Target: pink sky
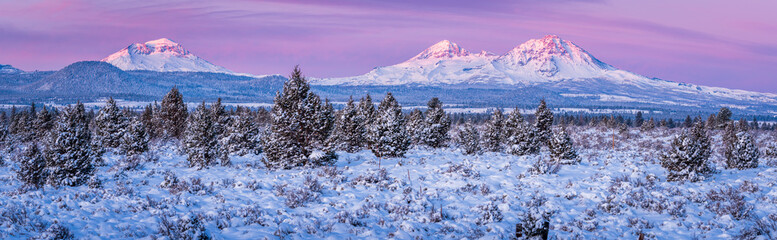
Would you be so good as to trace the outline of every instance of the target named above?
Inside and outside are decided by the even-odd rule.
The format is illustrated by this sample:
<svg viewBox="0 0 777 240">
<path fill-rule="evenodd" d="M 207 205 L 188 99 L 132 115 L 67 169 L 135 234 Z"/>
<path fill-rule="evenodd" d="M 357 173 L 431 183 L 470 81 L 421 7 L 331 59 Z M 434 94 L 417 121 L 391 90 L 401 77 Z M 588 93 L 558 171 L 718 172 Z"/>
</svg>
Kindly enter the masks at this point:
<svg viewBox="0 0 777 240">
<path fill-rule="evenodd" d="M 10 64 L 24 70 L 55 70 L 79 60 L 98 60 L 133 43 L 165 37 L 175 40 L 195 54 L 213 63 L 235 71 L 259 74 L 287 74 L 294 65 L 300 64 L 307 75 L 317 77 L 337 77 L 363 74 L 375 67 L 395 64 L 408 59 L 437 41 L 448 39 L 473 52 L 484 50 L 501 54 L 529 39 L 555 34 L 574 42 L 606 63 L 643 75 L 673 81 L 777 93 L 777 13 L 777 1 L 753 0 L 726 1 L 716 0 L 663 0 L 641 1 L 573 0 L 465 1 L 458 0 L 399 1 L 355 0 L 321 1 L 306 0 L 290 1 L 184 1 L 172 0 L 150 1 L 89 1 L 67 0 L 15 1 L 0 0 L 0 57 L 0 64 Z"/>
</svg>

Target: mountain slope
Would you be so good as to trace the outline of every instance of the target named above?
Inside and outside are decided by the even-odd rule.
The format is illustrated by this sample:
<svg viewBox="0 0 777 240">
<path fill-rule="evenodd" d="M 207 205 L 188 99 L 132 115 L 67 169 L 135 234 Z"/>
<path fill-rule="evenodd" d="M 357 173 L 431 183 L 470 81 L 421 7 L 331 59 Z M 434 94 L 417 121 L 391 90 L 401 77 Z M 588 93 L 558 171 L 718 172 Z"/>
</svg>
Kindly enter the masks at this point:
<svg viewBox="0 0 777 240">
<path fill-rule="evenodd" d="M 196 56 L 181 46 L 181 45 L 166 38 L 162 38 L 142 43 L 135 43 L 101 60 L 109 63 L 123 70 L 144 70 L 166 72 L 180 71 L 185 72 L 203 72 L 234 73 L 227 69 L 213 64 Z"/>
<path fill-rule="evenodd" d="M 11 74 L 22 73 L 23 71 L 14 67 L 10 65 L 6 65 L 0 64 L 0 74 Z"/>
</svg>

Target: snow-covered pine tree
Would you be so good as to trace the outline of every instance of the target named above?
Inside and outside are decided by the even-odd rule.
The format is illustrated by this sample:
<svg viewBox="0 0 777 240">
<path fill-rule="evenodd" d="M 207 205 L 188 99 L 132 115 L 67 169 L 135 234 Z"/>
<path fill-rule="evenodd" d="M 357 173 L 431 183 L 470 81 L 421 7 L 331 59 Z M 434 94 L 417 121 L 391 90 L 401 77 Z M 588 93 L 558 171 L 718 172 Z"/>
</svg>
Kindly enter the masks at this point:
<svg viewBox="0 0 777 240">
<path fill-rule="evenodd" d="M 29 147 L 15 157 L 15 161 L 19 164 L 19 169 L 16 170 L 16 174 L 18 179 L 25 183 L 26 185 L 38 188 L 42 187 L 45 183 L 46 177 L 46 162 L 44 157 L 37 144 L 32 144 Z"/>
<path fill-rule="evenodd" d="M 155 110 L 155 103 L 153 106 L 150 102 L 150 104 L 146 105 L 143 111 L 140 116 L 140 120 L 146 128 L 146 130 L 152 140 L 158 137 L 157 131 L 158 127 L 158 125 L 155 120 L 156 120 L 155 116 L 156 114 L 154 110 Z"/>
<path fill-rule="evenodd" d="M 554 120 L 552 111 L 547 107 L 545 100 L 543 98 L 540 103 L 535 113 L 535 122 L 534 126 L 537 131 L 537 136 L 541 143 L 547 144 L 549 137 L 553 134 L 551 128 Z"/>
<path fill-rule="evenodd" d="M 727 107 L 721 107 L 719 110 L 718 114 L 716 116 L 716 123 L 718 124 L 718 128 L 722 128 L 730 121 L 733 114 L 732 114 L 731 110 Z"/>
<path fill-rule="evenodd" d="M 637 127 L 641 127 L 643 125 L 644 121 L 643 113 L 640 111 L 638 111 L 635 116 L 634 126 Z"/>
<path fill-rule="evenodd" d="M 48 139 L 47 148 L 44 155 L 46 159 L 46 167 L 48 174 L 47 179 L 47 183 L 54 186 L 66 185 L 67 186 L 77 186 L 83 184 L 93 175 L 95 163 L 101 162 L 100 149 L 94 149 L 92 142 L 92 137 L 88 126 L 88 122 L 83 104 L 79 102 L 74 106 L 69 106 L 59 117 L 51 135 Z"/>
<path fill-rule="evenodd" d="M 504 117 L 502 111 L 499 109 L 495 109 L 489 121 L 485 124 L 485 128 L 483 132 L 482 141 L 482 150 L 490 152 L 498 152 L 502 151 L 502 146 L 505 139 L 503 131 L 504 131 Z"/>
<path fill-rule="evenodd" d="M 552 158 L 562 164 L 573 164 L 578 162 L 578 156 L 573 144 L 572 140 L 566 130 L 562 128 L 553 135 L 549 140 L 549 147 Z"/>
<path fill-rule="evenodd" d="M 259 154 L 260 130 L 258 124 L 254 121 L 254 117 L 250 109 L 242 107 L 238 107 L 236 113 L 236 114 L 227 129 L 225 141 L 227 149 L 230 153 L 234 153 L 241 156 L 251 153 Z"/>
<path fill-rule="evenodd" d="M 271 113 L 272 121 L 269 132 L 264 139 L 265 165 L 271 168 L 282 168 L 286 169 L 298 166 L 310 165 L 312 166 L 330 164 L 336 156 L 330 151 L 314 151 L 322 148 L 321 139 L 326 139 L 328 126 L 323 125 L 327 122 L 316 119 L 326 114 L 321 112 L 328 106 L 321 106 L 320 98 L 311 92 L 307 81 L 302 75 L 299 67 L 295 67 L 289 79 L 284 85 L 283 91 L 277 93 Z"/>
<path fill-rule="evenodd" d="M 182 94 L 178 91 L 177 87 L 173 87 L 163 98 L 160 108 L 157 112 L 160 124 L 160 132 L 163 138 L 181 138 L 186 128 L 188 114 L 186 105 L 184 103 Z"/>
<path fill-rule="evenodd" d="M 352 153 L 360 150 L 364 144 L 364 137 L 366 130 L 364 129 L 359 117 L 358 110 L 352 98 L 350 98 L 345 107 L 337 113 L 335 128 L 332 137 L 328 140 L 335 149 Z"/>
<path fill-rule="evenodd" d="M 103 147 L 112 148 L 116 148 L 119 146 L 121 138 L 126 130 L 127 129 L 128 121 L 116 104 L 115 100 L 111 97 L 106 101 L 106 105 L 98 112 L 94 119 L 94 127 L 93 125 L 96 140 L 101 143 Z"/>
<path fill-rule="evenodd" d="M 661 165 L 668 170 L 668 180 L 672 181 L 681 180 L 687 180 L 694 181 L 703 180 L 706 175 L 710 174 L 715 170 L 711 168 L 708 160 L 711 154 L 711 149 L 710 138 L 703 122 L 698 122 L 690 129 L 686 129 L 672 140 L 669 150 L 661 155 Z"/>
<path fill-rule="evenodd" d="M 424 115 L 425 117 L 426 127 L 421 135 L 423 140 L 424 145 L 434 148 L 440 148 L 445 146 L 449 140 L 449 136 L 448 133 L 450 129 L 451 122 L 443 109 L 443 103 L 438 98 L 434 97 L 427 104 L 427 109 Z"/>
<path fill-rule="evenodd" d="M 403 157 L 410 144 L 405 127 L 405 121 L 401 107 L 391 93 L 389 92 L 380 104 L 376 114 L 376 118 L 369 131 L 368 138 L 369 146 L 376 157 Z"/>
<path fill-rule="evenodd" d="M 523 119 L 519 109 L 515 108 L 509 115 L 507 119 L 504 123 L 504 146 L 506 152 L 515 155 L 519 155 L 535 154 L 539 152 L 541 144 L 536 128 Z"/>
<path fill-rule="evenodd" d="M 373 102 L 370 95 L 366 93 L 366 96 L 360 99 L 357 109 L 358 114 L 357 115 L 362 126 L 364 130 L 362 138 L 366 140 L 368 137 L 368 132 L 375 119 L 376 114 L 376 110 Z M 362 144 L 362 148 L 367 148 L 368 144 L 365 140 Z"/>
<path fill-rule="evenodd" d="M 425 138 L 424 137 L 425 132 L 428 127 L 427 123 L 424 118 L 423 113 L 420 109 L 416 108 L 409 114 L 406 125 L 406 130 L 411 143 L 411 145 L 419 145 L 423 144 Z"/>
<path fill-rule="evenodd" d="M 641 131 L 652 131 L 656 126 L 654 118 L 651 117 L 648 121 L 644 121 L 641 127 L 640 126 Z"/>
<path fill-rule="evenodd" d="M 185 151 L 188 155 L 187 159 L 190 167 L 195 167 L 201 169 L 213 165 L 221 156 L 218 151 L 218 144 L 214 127 L 213 114 L 206 106 L 204 100 L 201 105 L 196 108 L 189 117 L 187 127 L 185 131 L 183 144 Z"/>
<path fill-rule="evenodd" d="M 471 121 L 466 121 L 460 128 L 456 137 L 456 142 L 462 150 L 465 155 L 471 155 L 483 153 L 480 147 L 480 134 L 477 128 Z"/>
<path fill-rule="evenodd" d="M 37 113 L 34 125 L 35 129 L 36 139 L 43 139 L 50 132 L 54 125 L 55 117 L 54 113 L 48 109 L 44 104 L 43 109 Z"/>
<path fill-rule="evenodd" d="M 312 120 L 311 129 L 315 138 L 311 139 L 311 144 L 317 148 L 324 148 L 328 149 L 326 140 L 330 137 L 334 128 L 335 119 L 334 114 L 334 109 L 332 105 L 328 99 L 325 99 L 323 103 L 319 100 L 318 108 L 314 111 L 311 121 Z M 308 99 L 317 99 L 317 96 L 312 96 Z"/>
<path fill-rule="evenodd" d="M 149 145 L 150 137 L 144 124 L 140 119 L 132 119 L 128 125 L 127 131 L 125 131 L 120 141 L 119 147 L 125 155 L 130 156 L 137 156 L 143 154 L 149 150 Z"/>
<path fill-rule="evenodd" d="M 727 124 L 723 137 L 724 145 L 724 155 L 726 158 L 726 162 L 727 168 L 745 169 L 758 167 L 758 159 L 760 156 L 759 150 L 750 134 L 744 129 L 742 129 L 734 124 Z"/>
<path fill-rule="evenodd" d="M 693 126 L 693 121 L 691 117 L 689 116 L 691 115 L 687 115 L 684 121 L 683 126 L 685 128 L 689 128 Z"/>
<path fill-rule="evenodd" d="M 212 104 L 210 110 L 212 116 L 213 124 L 214 137 L 217 141 L 216 152 L 221 163 L 221 165 L 229 165 L 229 154 L 228 145 L 226 137 L 226 129 L 229 125 L 231 121 L 231 117 L 222 104 L 221 98 L 217 98 L 217 101 Z"/>
</svg>

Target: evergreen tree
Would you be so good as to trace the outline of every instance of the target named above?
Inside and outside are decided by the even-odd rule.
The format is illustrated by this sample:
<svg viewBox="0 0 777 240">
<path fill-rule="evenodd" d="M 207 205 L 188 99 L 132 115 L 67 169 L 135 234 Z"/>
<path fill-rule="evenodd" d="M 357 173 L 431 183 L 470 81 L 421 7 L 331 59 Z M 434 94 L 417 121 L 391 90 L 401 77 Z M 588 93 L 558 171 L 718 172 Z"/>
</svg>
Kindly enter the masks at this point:
<svg viewBox="0 0 777 240">
<path fill-rule="evenodd" d="M 154 110 L 156 104 L 147 104 L 144 109 L 140 116 L 140 120 L 146 128 L 148 134 L 151 139 L 155 139 L 159 136 L 158 134 L 159 125 L 156 120 L 155 116 L 157 115 Z"/>
<path fill-rule="evenodd" d="M 683 124 L 683 127 L 688 128 L 692 127 L 693 125 L 693 121 L 690 116 L 691 115 L 687 115 L 687 116 Z"/>
<path fill-rule="evenodd" d="M 159 119 L 161 135 L 166 138 L 178 138 L 180 139 L 186 127 L 188 114 L 186 105 L 183 100 L 183 97 L 176 87 L 173 87 L 163 98 L 159 111 L 157 113 Z"/>
<path fill-rule="evenodd" d="M 515 108 L 509 115 L 507 120 L 505 121 L 504 126 L 505 150 L 509 153 L 515 155 L 519 155 L 535 154 L 539 152 L 540 147 L 540 143 L 537 129 L 524 120 L 518 108 Z"/>
<path fill-rule="evenodd" d="M 330 164 L 336 157 L 333 152 L 328 149 L 323 153 L 315 151 L 321 147 L 329 132 L 331 119 L 327 120 L 318 119 L 329 114 L 323 113 L 328 106 L 321 106 L 320 98 L 309 91 L 310 87 L 307 81 L 302 75 L 298 67 L 296 66 L 289 79 L 284 85 L 283 91 L 277 94 L 271 111 L 272 121 L 268 135 L 264 139 L 265 164 L 270 168 L 290 168 L 298 166 Z"/>
<path fill-rule="evenodd" d="M 46 162 L 42 152 L 38 148 L 37 144 L 32 144 L 20 154 L 16 156 L 16 162 L 20 165 L 16 172 L 17 178 L 29 186 L 39 188 L 44 185 L 46 178 Z"/>
<path fill-rule="evenodd" d="M 261 150 L 259 145 L 260 139 L 260 130 L 258 124 L 254 121 L 254 117 L 250 109 L 238 106 L 235 118 L 231 121 L 231 125 L 227 129 L 225 141 L 229 153 L 234 153 L 240 156 L 243 156 L 250 153 L 258 154 Z"/>
<path fill-rule="evenodd" d="M 708 118 L 706 123 L 706 127 L 710 130 L 714 130 L 719 128 L 719 126 L 726 124 L 724 123 L 718 123 L 718 118 L 715 114 L 711 114 Z"/>
<path fill-rule="evenodd" d="M 213 165 L 221 156 L 218 151 L 218 143 L 214 125 L 213 116 L 212 112 L 208 109 L 203 101 L 189 117 L 187 127 L 185 131 L 184 145 L 184 149 L 188 155 L 187 159 L 190 167 L 195 167 L 199 169 Z"/>
<path fill-rule="evenodd" d="M 446 145 L 449 139 L 448 133 L 450 129 L 451 121 L 445 113 L 443 109 L 443 103 L 436 97 L 430 100 L 427 104 L 427 109 L 424 115 L 425 117 L 425 127 L 422 134 L 421 133 L 423 144 L 424 144 L 433 148 L 440 148 Z"/>
<path fill-rule="evenodd" d="M 424 143 L 424 136 L 425 132 L 428 127 L 422 112 L 419 108 L 415 108 L 410 114 L 407 121 L 406 128 L 410 141 L 412 145 L 419 145 Z"/>
<path fill-rule="evenodd" d="M 93 175 L 94 169 L 94 164 L 101 161 L 100 149 L 96 149 L 92 143 L 91 134 L 88 126 L 88 122 L 83 104 L 79 102 L 75 106 L 71 106 L 66 109 L 64 113 L 60 115 L 52 133 L 48 141 L 48 147 L 45 153 L 46 163 L 46 167 L 48 174 L 47 179 L 47 183 L 54 186 L 66 185 L 67 186 L 77 186 L 83 184 Z"/>
<path fill-rule="evenodd" d="M 127 129 L 128 121 L 116 104 L 113 98 L 109 98 L 106 103 L 106 104 L 98 113 L 95 117 L 94 122 L 95 136 L 97 141 L 101 143 L 103 147 L 116 148 L 119 146 L 121 138 L 126 130 Z"/>
<path fill-rule="evenodd" d="M 656 127 L 654 119 L 651 117 L 648 121 L 644 121 L 641 127 L 640 127 L 642 131 L 650 131 L 654 129 Z"/>
<path fill-rule="evenodd" d="M 357 109 L 358 113 L 358 117 L 362 126 L 364 130 L 362 138 L 366 140 L 368 138 L 368 130 L 375 120 L 376 110 L 374 105 L 369 94 L 368 93 L 365 97 L 361 98 Z M 365 148 L 369 146 L 366 141 L 361 145 Z"/>
<path fill-rule="evenodd" d="M 357 107 L 356 107 L 352 98 L 350 98 L 345 107 L 337 115 L 334 133 L 330 140 L 336 150 L 340 150 L 352 153 L 360 150 L 364 144 L 365 140 L 364 137 L 366 130 L 364 129 L 359 116 Z"/>
<path fill-rule="evenodd" d="M 149 145 L 150 137 L 145 126 L 142 121 L 138 119 L 133 119 L 128 125 L 127 132 L 126 130 L 121 138 L 119 146 L 123 153 L 129 156 L 137 156 L 146 152 L 149 150 Z"/>
<path fill-rule="evenodd" d="M 213 121 L 213 125 L 214 137 L 217 142 L 216 150 L 218 157 L 221 161 L 221 165 L 227 165 L 229 161 L 228 155 L 230 152 L 228 149 L 227 136 L 226 132 L 229 125 L 232 119 L 227 112 L 221 102 L 221 98 L 217 98 L 217 101 L 212 104 L 210 109 L 211 117 Z"/>
<path fill-rule="evenodd" d="M 661 156 L 661 165 L 669 171 L 668 180 L 688 180 L 695 181 L 704 179 L 704 177 L 714 171 L 709 164 L 709 158 L 711 154 L 711 147 L 710 140 L 706 128 L 702 122 L 698 122 L 689 130 L 685 130 L 678 136 L 673 139 L 669 150 Z"/>
<path fill-rule="evenodd" d="M 479 142 L 480 142 L 480 135 L 478 129 L 471 121 L 467 121 L 460 129 L 456 138 L 456 142 L 462 150 L 465 155 L 471 155 L 478 154 L 482 153 Z"/>
<path fill-rule="evenodd" d="M 505 140 L 503 139 L 505 138 L 503 133 L 504 129 L 504 117 L 500 109 L 495 109 L 489 121 L 486 123 L 484 132 L 482 138 L 483 143 L 482 147 L 484 151 L 494 152 L 498 152 L 502 151 L 502 145 Z"/>
<path fill-rule="evenodd" d="M 380 104 L 377 112 L 375 121 L 370 128 L 368 136 L 368 140 L 370 148 L 376 157 L 403 157 L 410 144 L 405 127 L 405 120 L 401 108 L 399 104 L 390 92 L 389 92 Z"/>
<path fill-rule="evenodd" d="M 641 127 L 644 123 L 643 113 L 640 111 L 639 110 L 636 114 L 634 123 L 636 127 Z"/>
<path fill-rule="evenodd" d="M 537 136 L 542 143 L 547 143 L 548 139 L 552 134 L 551 126 L 552 126 L 554 120 L 553 115 L 549 108 L 548 109 L 545 102 L 543 98 L 535 113 L 535 127 L 537 131 Z"/>
<path fill-rule="evenodd" d="M 36 129 L 35 134 L 36 134 L 35 139 L 42 139 L 50 132 L 54 125 L 55 116 L 53 112 L 49 111 L 47 107 L 44 105 L 42 110 L 38 112 L 34 124 L 34 128 Z"/>
<path fill-rule="evenodd" d="M 549 148 L 551 153 L 551 157 L 555 160 L 562 164 L 572 164 L 577 162 L 578 160 L 576 151 L 573 146 L 572 139 L 564 128 L 559 131 L 555 132 L 553 136 L 549 141 Z"/>
<path fill-rule="evenodd" d="M 739 169 L 754 168 L 758 167 L 758 160 L 760 153 L 751 135 L 745 130 L 733 124 L 727 124 L 723 137 L 724 145 L 724 155 L 726 158 L 726 163 L 728 168 L 735 168 Z"/>
<path fill-rule="evenodd" d="M 731 121 L 732 114 L 731 110 L 727 107 L 721 107 L 716 117 L 716 121 L 719 126 L 724 127 L 723 123 L 724 124 L 729 123 L 727 122 Z"/>
</svg>

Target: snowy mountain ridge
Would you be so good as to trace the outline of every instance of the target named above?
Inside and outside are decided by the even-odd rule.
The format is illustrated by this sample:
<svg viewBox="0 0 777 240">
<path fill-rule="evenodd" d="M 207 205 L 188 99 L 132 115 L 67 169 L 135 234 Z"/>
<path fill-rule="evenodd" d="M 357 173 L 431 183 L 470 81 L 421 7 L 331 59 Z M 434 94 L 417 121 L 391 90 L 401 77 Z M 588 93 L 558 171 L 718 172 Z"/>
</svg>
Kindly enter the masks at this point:
<svg viewBox="0 0 777 240">
<path fill-rule="evenodd" d="M 233 72 L 223 67 L 215 65 L 203 59 L 196 56 L 184 48 L 179 44 L 167 38 L 162 38 L 142 43 L 135 43 L 101 60 L 109 63 L 123 70 L 144 70 L 164 72 L 206 72 L 225 73 L 232 74 Z"/>
</svg>

